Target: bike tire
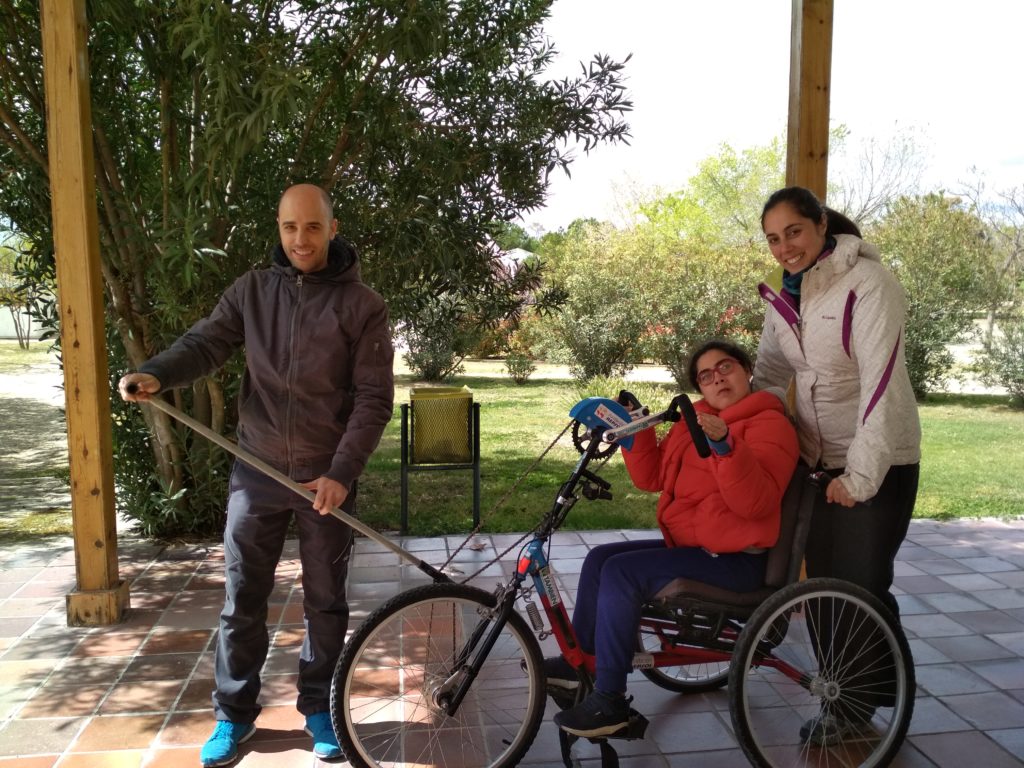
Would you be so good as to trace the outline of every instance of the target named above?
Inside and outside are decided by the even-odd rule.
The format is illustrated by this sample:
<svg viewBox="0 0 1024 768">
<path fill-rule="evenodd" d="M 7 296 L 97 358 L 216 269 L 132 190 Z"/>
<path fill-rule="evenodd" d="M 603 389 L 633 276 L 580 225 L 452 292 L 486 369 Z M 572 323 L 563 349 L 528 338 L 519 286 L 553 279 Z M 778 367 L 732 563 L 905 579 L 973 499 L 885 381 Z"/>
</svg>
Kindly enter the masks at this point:
<svg viewBox="0 0 1024 768">
<path fill-rule="evenodd" d="M 910 647 L 896 618 L 876 597 L 860 587 L 838 579 L 816 578 L 786 586 L 767 599 L 751 616 L 737 642 L 729 683 L 730 712 L 737 740 L 751 764 L 763 768 L 781 768 L 842 765 L 887 766 L 902 746 L 913 712 L 916 682 Z M 822 716 L 838 717 L 845 723 L 857 723 L 829 732 L 836 739 L 814 743 L 809 726 Z"/>
<path fill-rule="evenodd" d="M 495 605 L 494 594 L 462 584 L 431 584 L 400 593 L 369 615 L 349 639 L 334 672 L 331 688 L 331 714 L 336 734 L 349 762 L 356 768 L 397 768 L 408 765 L 459 765 L 468 768 L 509 768 L 516 765 L 532 744 L 544 715 L 545 689 L 540 646 L 524 619 L 513 611 L 456 713 L 448 716 L 432 695 L 455 670 L 454 659 L 472 630 Z"/>
</svg>

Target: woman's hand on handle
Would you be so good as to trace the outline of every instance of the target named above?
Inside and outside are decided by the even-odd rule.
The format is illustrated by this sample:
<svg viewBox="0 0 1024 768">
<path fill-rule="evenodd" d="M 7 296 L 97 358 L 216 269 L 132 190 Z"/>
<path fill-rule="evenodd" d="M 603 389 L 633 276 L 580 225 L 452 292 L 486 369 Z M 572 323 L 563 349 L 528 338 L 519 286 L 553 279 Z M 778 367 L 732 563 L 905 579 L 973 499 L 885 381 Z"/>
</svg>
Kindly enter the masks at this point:
<svg viewBox="0 0 1024 768">
<path fill-rule="evenodd" d="M 710 439 L 716 441 L 722 441 L 728 434 L 728 427 L 725 421 L 718 416 L 708 413 L 697 413 L 697 420 L 705 434 Z"/>
<path fill-rule="evenodd" d="M 122 377 L 118 384 L 118 390 L 123 400 L 145 402 L 160 391 L 161 387 L 160 381 L 153 375 L 142 373 L 129 373 Z"/>
</svg>

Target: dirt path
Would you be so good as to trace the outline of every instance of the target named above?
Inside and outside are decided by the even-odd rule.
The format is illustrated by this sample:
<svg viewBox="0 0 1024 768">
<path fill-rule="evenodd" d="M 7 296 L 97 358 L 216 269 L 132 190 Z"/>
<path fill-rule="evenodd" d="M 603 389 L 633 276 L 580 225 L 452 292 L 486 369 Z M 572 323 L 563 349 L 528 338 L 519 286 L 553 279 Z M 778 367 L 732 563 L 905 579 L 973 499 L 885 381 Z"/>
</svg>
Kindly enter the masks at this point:
<svg viewBox="0 0 1024 768">
<path fill-rule="evenodd" d="M 0 423 L 2 427 L 0 438 L 0 517 L 41 513 L 59 509 L 70 509 L 70 496 L 66 478 L 68 469 L 65 420 L 63 415 L 64 397 L 60 385 L 60 371 L 55 361 L 49 364 L 28 366 L 14 372 L 0 373 Z"/>
</svg>

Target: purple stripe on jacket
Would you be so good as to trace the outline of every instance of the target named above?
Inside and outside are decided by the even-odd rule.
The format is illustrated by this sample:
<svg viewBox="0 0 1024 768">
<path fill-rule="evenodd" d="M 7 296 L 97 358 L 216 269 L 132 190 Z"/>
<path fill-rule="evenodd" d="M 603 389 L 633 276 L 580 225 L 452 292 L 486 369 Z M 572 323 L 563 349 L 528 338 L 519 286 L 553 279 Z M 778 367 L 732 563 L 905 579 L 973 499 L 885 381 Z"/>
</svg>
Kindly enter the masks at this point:
<svg viewBox="0 0 1024 768">
<path fill-rule="evenodd" d="M 769 286 L 762 282 L 758 287 L 760 294 L 779 314 L 789 325 L 799 339 L 799 322 L 800 318 L 792 304 L 783 297 L 777 293 Z"/>
<path fill-rule="evenodd" d="M 843 348 L 848 358 L 851 356 L 850 351 L 850 340 L 852 328 L 853 308 L 857 298 L 855 293 L 852 289 L 849 293 L 843 317 L 842 336 L 842 340 Z"/>
<path fill-rule="evenodd" d="M 901 332 L 891 353 L 888 363 L 879 383 L 865 411 L 862 424 L 866 423 L 867 419 L 882 396 L 891 378 L 892 372 L 895 366 L 898 351 L 900 343 Z"/>
</svg>

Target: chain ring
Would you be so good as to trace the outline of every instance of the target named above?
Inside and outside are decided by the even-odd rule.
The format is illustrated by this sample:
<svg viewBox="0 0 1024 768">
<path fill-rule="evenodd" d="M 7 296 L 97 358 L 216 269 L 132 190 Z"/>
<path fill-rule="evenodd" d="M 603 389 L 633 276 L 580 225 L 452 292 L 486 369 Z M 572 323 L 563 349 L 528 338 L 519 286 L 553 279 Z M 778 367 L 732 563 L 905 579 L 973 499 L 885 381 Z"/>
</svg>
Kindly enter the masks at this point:
<svg viewBox="0 0 1024 768">
<path fill-rule="evenodd" d="M 583 454 L 593 438 L 591 434 L 591 430 L 578 420 L 573 420 L 571 433 L 573 444 L 579 453 Z M 611 456 L 619 446 L 615 443 L 607 443 L 598 448 L 594 454 L 594 458 L 599 459 L 604 459 Z"/>
</svg>

